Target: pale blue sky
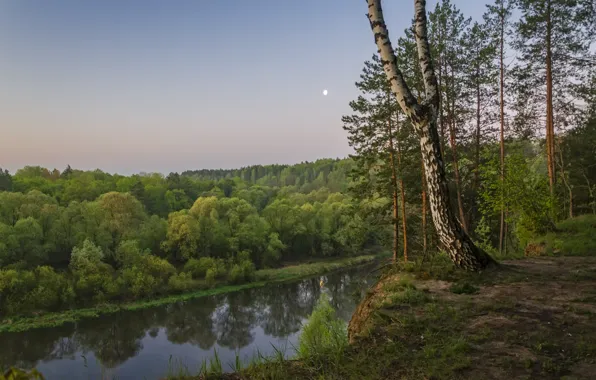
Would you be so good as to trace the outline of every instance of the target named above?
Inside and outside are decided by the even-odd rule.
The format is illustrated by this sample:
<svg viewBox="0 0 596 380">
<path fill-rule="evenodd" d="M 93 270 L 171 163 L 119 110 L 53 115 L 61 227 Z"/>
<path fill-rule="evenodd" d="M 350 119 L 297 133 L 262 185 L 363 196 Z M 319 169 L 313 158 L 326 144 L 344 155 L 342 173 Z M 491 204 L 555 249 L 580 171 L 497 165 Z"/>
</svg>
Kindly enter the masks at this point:
<svg viewBox="0 0 596 380">
<path fill-rule="evenodd" d="M 62 169 L 68 164 L 75 168 L 104 170 L 118 173 L 183 171 L 187 169 L 240 167 L 253 164 L 292 163 L 326 157 L 345 157 L 350 151 L 340 117 L 350 112 L 348 102 L 358 96 L 354 86 L 364 63 L 376 50 L 365 14 L 367 9 L 365 0 L 175 0 L 106 0 L 98 1 L 58 0 L 2 0 L 0 6 L 0 166 L 13 171 L 25 165 L 38 165 Z M 392 36 L 395 41 L 413 17 L 413 0 L 384 0 L 385 15 Z M 478 19 L 484 11 L 484 0 L 452 0 L 466 15 Z M 326 98 L 321 94 L 324 88 L 330 92 Z M 437 0 L 429 0 L 430 9 Z"/>
</svg>

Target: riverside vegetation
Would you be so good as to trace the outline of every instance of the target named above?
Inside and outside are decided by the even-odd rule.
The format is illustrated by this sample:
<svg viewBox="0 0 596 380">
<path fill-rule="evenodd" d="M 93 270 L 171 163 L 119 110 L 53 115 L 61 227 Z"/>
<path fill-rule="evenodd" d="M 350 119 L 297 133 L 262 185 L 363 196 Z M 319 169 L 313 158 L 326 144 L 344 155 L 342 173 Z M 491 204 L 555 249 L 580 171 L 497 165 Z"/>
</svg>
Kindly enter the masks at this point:
<svg viewBox="0 0 596 380">
<path fill-rule="evenodd" d="M 157 174 L 125 176 L 107 174 L 100 171 L 85 172 L 68 168 L 62 172 L 35 167 L 22 168 L 14 176 L 2 171 L 0 199 L 0 318 L 5 319 L 2 330 L 20 329 L 37 324 L 30 318 L 19 324 L 20 317 L 34 317 L 44 325 L 118 309 L 114 304 L 125 303 L 127 308 L 153 304 L 146 301 L 174 294 L 211 294 L 213 286 L 232 285 L 219 291 L 229 290 L 242 283 L 261 284 L 265 281 L 291 279 L 365 261 L 373 257 L 356 257 L 366 251 L 379 252 L 387 239 L 373 220 L 383 213 L 383 203 L 371 204 L 340 193 L 348 185 L 346 177 L 352 167 L 349 160 L 321 160 L 293 166 L 250 167 L 239 171 L 213 171 L 179 174 L 173 173 L 166 177 Z M 41 314 L 82 308 L 59 315 L 51 314 L 42 319 Z"/>
</svg>

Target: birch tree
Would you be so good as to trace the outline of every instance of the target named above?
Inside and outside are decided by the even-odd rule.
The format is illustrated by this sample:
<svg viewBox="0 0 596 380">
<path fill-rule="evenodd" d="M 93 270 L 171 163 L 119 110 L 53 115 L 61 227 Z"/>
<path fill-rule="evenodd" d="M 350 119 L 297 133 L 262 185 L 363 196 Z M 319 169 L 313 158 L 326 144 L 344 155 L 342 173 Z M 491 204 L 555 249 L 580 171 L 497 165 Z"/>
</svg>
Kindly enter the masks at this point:
<svg viewBox="0 0 596 380">
<path fill-rule="evenodd" d="M 425 91 L 425 100 L 419 101 L 415 98 L 405 80 L 397 64 L 397 59 L 391 44 L 384 19 L 380 0 L 367 0 L 368 8 L 368 16 L 373 35 L 380 54 L 384 70 L 398 103 L 411 122 L 419 136 L 431 213 L 439 241 L 456 266 L 469 270 L 481 270 L 494 261 L 490 256 L 476 246 L 462 228 L 461 224 L 454 215 L 449 203 L 449 190 L 445 175 L 444 163 L 441 151 L 441 144 L 437 129 L 437 115 L 440 97 L 428 41 L 427 30 L 426 0 L 415 0 L 415 32 L 419 62 L 423 75 Z"/>
</svg>

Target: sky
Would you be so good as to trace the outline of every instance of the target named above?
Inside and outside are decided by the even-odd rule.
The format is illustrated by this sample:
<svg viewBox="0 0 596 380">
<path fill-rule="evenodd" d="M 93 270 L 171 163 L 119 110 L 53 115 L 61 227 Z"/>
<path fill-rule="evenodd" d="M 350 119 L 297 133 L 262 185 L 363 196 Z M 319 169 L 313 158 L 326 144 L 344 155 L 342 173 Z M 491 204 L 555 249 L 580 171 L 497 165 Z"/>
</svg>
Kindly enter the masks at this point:
<svg viewBox="0 0 596 380">
<path fill-rule="evenodd" d="M 13 172 L 27 164 L 62 169 L 69 165 L 78 169 L 101 169 L 111 173 L 166 172 L 205 168 L 233 168 L 256 164 L 295 163 L 323 158 L 346 157 L 351 151 L 341 121 L 342 116 L 350 113 L 349 102 L 359 95 L 353 83 L 358 80 L 364 61 L 370 59 L 376 50 L 366 15 L 366 0 L 174 0 L 113 0 L 91 1 L 65 0 L 1 0 L 0 5 L 0 166 Z M 413 18 L 413 0 L 384 0 L 384 13 L 391 36 L 395 42 Z M 483 0 L 452 0 L 467 15 L 479 20 L 485 8 Z M 428 7 L 433 9 L 437 0 L 428 0 Z"/>
</svg>

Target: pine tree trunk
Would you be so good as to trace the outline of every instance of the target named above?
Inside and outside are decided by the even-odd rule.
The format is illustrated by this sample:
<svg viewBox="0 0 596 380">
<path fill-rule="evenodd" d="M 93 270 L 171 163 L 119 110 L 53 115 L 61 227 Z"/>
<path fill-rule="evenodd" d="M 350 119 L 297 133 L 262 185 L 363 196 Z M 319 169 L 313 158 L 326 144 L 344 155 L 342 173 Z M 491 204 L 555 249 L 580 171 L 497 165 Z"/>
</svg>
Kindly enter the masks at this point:
<svg viewBox="0 0 596 380">
<path fill-rule="evenodd" d="M 405 201 L 405 191 L 403 179 L 403 173 L 401 163 L 401 153 L 399 141 L 396 141 L 397 148 L 398 162 L 398 170 L 400 174 L 400 179 L 399 181 L 400 185 L 401 201 L 402 223 L 403 249 L 404 261 L 407 262 L 408 260 L 408 255 L 407 232 L 407 221 Z"/>
<path fill-rule="evenodd" d="M 399 239 L 398 202 L 398 188 L 396 168 L 395 161 L 395 154 L 394 149 L 391 116 L 390 116 L 387 123 L 388 129 L 389 142 L 390 154 L 390 163 L 392 172 L 391 183 L 392 187 L 393 213 L 393 261 L 397 262 L 398 251 L 399 247 Z M 407 257 L 407 256 L 403 258 L 407 261 Z"/>
<path fill-rule="evenodd" d="M 449 118 L 448 122 L 450 133 L 450 145 L 452 153 L 452 159 L 454 168 L 456 195 L 458 206 L 460 222 L 465 233 L 467 233 L 467 225 L 464 210 L 461 192 L 461 184 L 458 161 L 456 141 L 456 132 L 455 109 L 455 99 L 450 99 L 447 96 L 447 102 L 450 106 L 449 113 Z"/>
<path fill-rule="evenodd" d="M 571 186 L 565 175 L 563 156 L 560 146 L 561 141 L 559 136 L 558 140 L 559 162 L 559 169 L 562 180 L 564 184 L 568 191 L 569 197 L 569 218 L 573 218 L 573 191 Z"/>
<path fill-rule="evenodd" d="M 421 104 L 415 99 L 397 65 L 397 60 L 390 42 L 382 11 L 381 0 L 368 0 L 368 15 L 375 42 L 379 50 L 383 66 L 392 90 L 401 108 L 411 121 L 419 136 L 430 204 L 431 213 L 439 240 L 447 253 L 456 266 L 469 270 L 480 270 L 494 262 L 490 256 L 475 246 L 470 238 L 463 230 L 455 217 L 449 203 L 449 189 L 445 177 L 444 164 L 441 152 L 441 144 L 437 128 L 437 114 L 439 103 L 439 96 L 437 82 L 433 68 L 427 34 L 426 0 L 415 0 L 415 24 L 418 55 L 425 86 L 426 100 Z"/>
<path fill-rule="evenodd" d="M 503 255 L 503 249 L 505 229 L 505 216 L 504 197 L 505 161 L 504 138 L 504 105 L 504 43 L 505 21 L 505 16 L 504 3 L 501 2 L 500 44 L 500 170 L 501 192 L 500 228 L 499 233 L 499 253 Z"/>
<path fill-rule="evenodd" d="M 552 56 L 551 41 L 552 37 L 551 12 L 551 0 L 546 0 L 547 4 L 546 17 L 546 130 L 547 159 L 549 183 L 551 195 L 554 195 L 555 176 L 554 153 L 555 155 L 554 142 L 554 128 L 553 105 L 552 82 Z"/>
<path fill-rule="evenodd" d="M 480 144 L 481 122 L 481 102 L 480 79 L 480 67 L 479 62 L 476 68 L 476 120 L 475 153 L 475 160 L 474 183 L 474 190 L 477 191 L 480 183 L 479 177 L 480 165 Z"/>
<path fill-rule="evenodd" d="M 458 163 L 457 150 L 455 134 L 455 121 L 449 122 L 450 128 L 450 145 L 451 145 L 454 170 L 456 190 L 456 196 L 457 198 L 460 222 L 465 233 L 467 233 L 467 225 L 464 210 L 461 192 L 461 183 L 459 170 Z"/>
</svg>

